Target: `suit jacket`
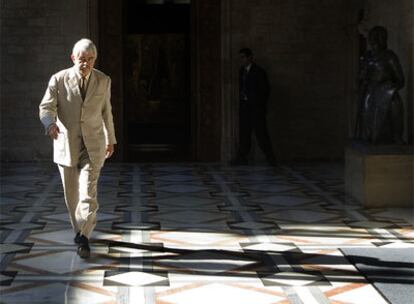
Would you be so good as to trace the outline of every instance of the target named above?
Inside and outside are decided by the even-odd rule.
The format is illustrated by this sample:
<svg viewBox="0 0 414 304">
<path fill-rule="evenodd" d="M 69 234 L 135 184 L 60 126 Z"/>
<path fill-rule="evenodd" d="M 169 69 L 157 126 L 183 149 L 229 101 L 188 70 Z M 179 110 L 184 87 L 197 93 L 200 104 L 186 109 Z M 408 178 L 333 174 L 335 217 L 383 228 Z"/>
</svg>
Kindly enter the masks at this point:
<svg viewBox="0 0 414 304">
<path fill-rule="evenodd" d="M 61 165 L 72 167 L 78 164 L 80 151 L 82 146 L 82 140 L 87 150 L 90 160 L 94 166 L 101 167 L 105 161 L 106 145 L 116 143 L 111 104 L 110 102 L 111 90 L 111 78 L 96 69 L 92 69 L 87 90 L 85 100 L 82 100 L 79 85 L 79 79 L 73 67 L 61 71 L 52 76 L 50 80 L 44 96 L 39 107 L 39 113 L 40 119 L 46 130 L 52 123 L 56 123 L 60 130 L 60 133 L 57 140 L 54 140 L 54 162 Z"/>
<path fill-rule="evenodd" d="M 240 97 L 242 100 L 242 96 L 243 84 L 244 86 L 244 93 L 246 94 L 248 103 L 252 108 L 254 110 L 266 110 L 267 101 L 269 97 L 270 89 L 268 78 L 266 73 L 263 68 L 253 62 L 252 64 L 246 78 L 244 85 L 243 82 L 244 67 L 241 68 L 239 72 L 239 83 Z M 243 100 L 240 101 L 243 102 Z"/>
</svg>

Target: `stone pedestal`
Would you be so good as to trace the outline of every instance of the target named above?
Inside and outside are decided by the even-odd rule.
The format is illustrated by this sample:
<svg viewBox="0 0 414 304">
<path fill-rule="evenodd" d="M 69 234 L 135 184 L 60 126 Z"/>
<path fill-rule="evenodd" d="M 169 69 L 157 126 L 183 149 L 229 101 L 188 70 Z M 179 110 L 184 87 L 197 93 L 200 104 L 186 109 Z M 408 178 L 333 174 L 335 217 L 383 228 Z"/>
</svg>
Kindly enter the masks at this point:
<svg viewBox="0 0 414 304">
<path fill-rule="evenodd" d="M 347 193 L 358 201 L 365 207 L 369 208 L 384 207 L 414 207 L 414 182 L 413 178 L 414 172 L 414 163 L 413 146 L 375 146 L 358 143 L 351 143 L 346 147 L 345 164 L 345 189 Z"/>
</svg>

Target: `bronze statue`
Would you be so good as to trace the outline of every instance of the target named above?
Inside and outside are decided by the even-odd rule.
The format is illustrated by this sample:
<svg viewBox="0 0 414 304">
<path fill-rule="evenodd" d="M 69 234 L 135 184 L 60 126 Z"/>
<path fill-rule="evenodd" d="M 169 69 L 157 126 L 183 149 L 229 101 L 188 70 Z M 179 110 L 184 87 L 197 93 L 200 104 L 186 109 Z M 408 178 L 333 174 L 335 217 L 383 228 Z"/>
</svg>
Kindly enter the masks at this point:
<svg viewBox="0 0 414 304">
<path fill-rule="evenodd" d="M 404 86 L 404 77 L 398 57 L 393 51 L 387 48 L 387 30 L 381 26 L 375 26 L 368 32 L 368 42 L 370 46 L 370 50 L 361 59 L 359 102 L 360 102 L 355 132 L 355 138 L 369 143 L 378 144 L 402 144 L 403 122 L 403 108 L 401 99 L 397 91 Z"/>
</svg>

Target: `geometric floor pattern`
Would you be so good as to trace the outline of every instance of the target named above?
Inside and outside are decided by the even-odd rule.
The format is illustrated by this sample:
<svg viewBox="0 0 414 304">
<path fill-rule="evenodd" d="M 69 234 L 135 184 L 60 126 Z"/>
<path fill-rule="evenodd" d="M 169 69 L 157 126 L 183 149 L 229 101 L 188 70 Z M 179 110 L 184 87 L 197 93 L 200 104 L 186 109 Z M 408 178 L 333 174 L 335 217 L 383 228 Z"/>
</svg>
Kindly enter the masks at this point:
<svg viewBox="0 0 414 304">
<path fill-rule="evenodd" d="M 92 254 L 90 259 L 82 260 L 77 255 L 57 168 L 50 164 L 3 164 L 1 172 L 0 204 L 1 234 L 1 270 L 0 303 L 69 303 L 222 304 L 236 303 L 242 304 L 331 303 L 342 304 L 373 303 L 390 303 L 358 270 L 340 251 L 344 248 L 414 248 L 413 214 L 411 209 L 364 209 L 345 194 L 342 163 L 316 163 L 296 163 L 275 168 L 263 166 L 249 166 L 231 167 L 213 163 L 142 164 L 110 163 L 104 167 L 99 183 L 99 200 L 98 223 L 91 239 Z"/>
</svg>

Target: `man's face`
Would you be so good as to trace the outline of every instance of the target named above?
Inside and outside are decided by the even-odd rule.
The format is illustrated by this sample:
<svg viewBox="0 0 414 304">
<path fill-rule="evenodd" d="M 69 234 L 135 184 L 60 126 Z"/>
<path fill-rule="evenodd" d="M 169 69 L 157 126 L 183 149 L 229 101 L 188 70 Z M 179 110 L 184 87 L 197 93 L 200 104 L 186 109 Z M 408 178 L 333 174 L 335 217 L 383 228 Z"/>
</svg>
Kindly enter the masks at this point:
<svg viewBox="0 0 414 304">
<path fill-rule="evenodd" d="M 95 54 L 93 52 L 85 51 L 81 51 L 83 52 L 78 52 L 76 55 L 72 54 L 71 57 L 75 67 L 79 73 L 83 76 L 87 76 L 92 70 L 94 66 L 96 58 Z"/>
<path fill-rule="evenodd" d="M 239 56 L 240 56 L 240 60 L 241 64 L 243 67 L 247 67 L 248 65 L 252 63 L 252 56 L 247 56 L 246 54 L 242 53 L 240 53 Z"/>
<path fill-rule="evenodd" d="M 370 48 L 373 52 L 373 53 L 377 53 L 385 49 L 386 49 L 386 38 L 382 37 L 380 34 L 376 33 L 369 33 L 368 37 L 368 41 Z"/>
<path fill-rule="evenodd" d="M 377 39 L 375 37 L 371 36 L 370 35 L 368 39 L 369 45 L 371 49 L 374 53 L 378 52 L 380 50 L 380 46 Z"/>
</svg>

